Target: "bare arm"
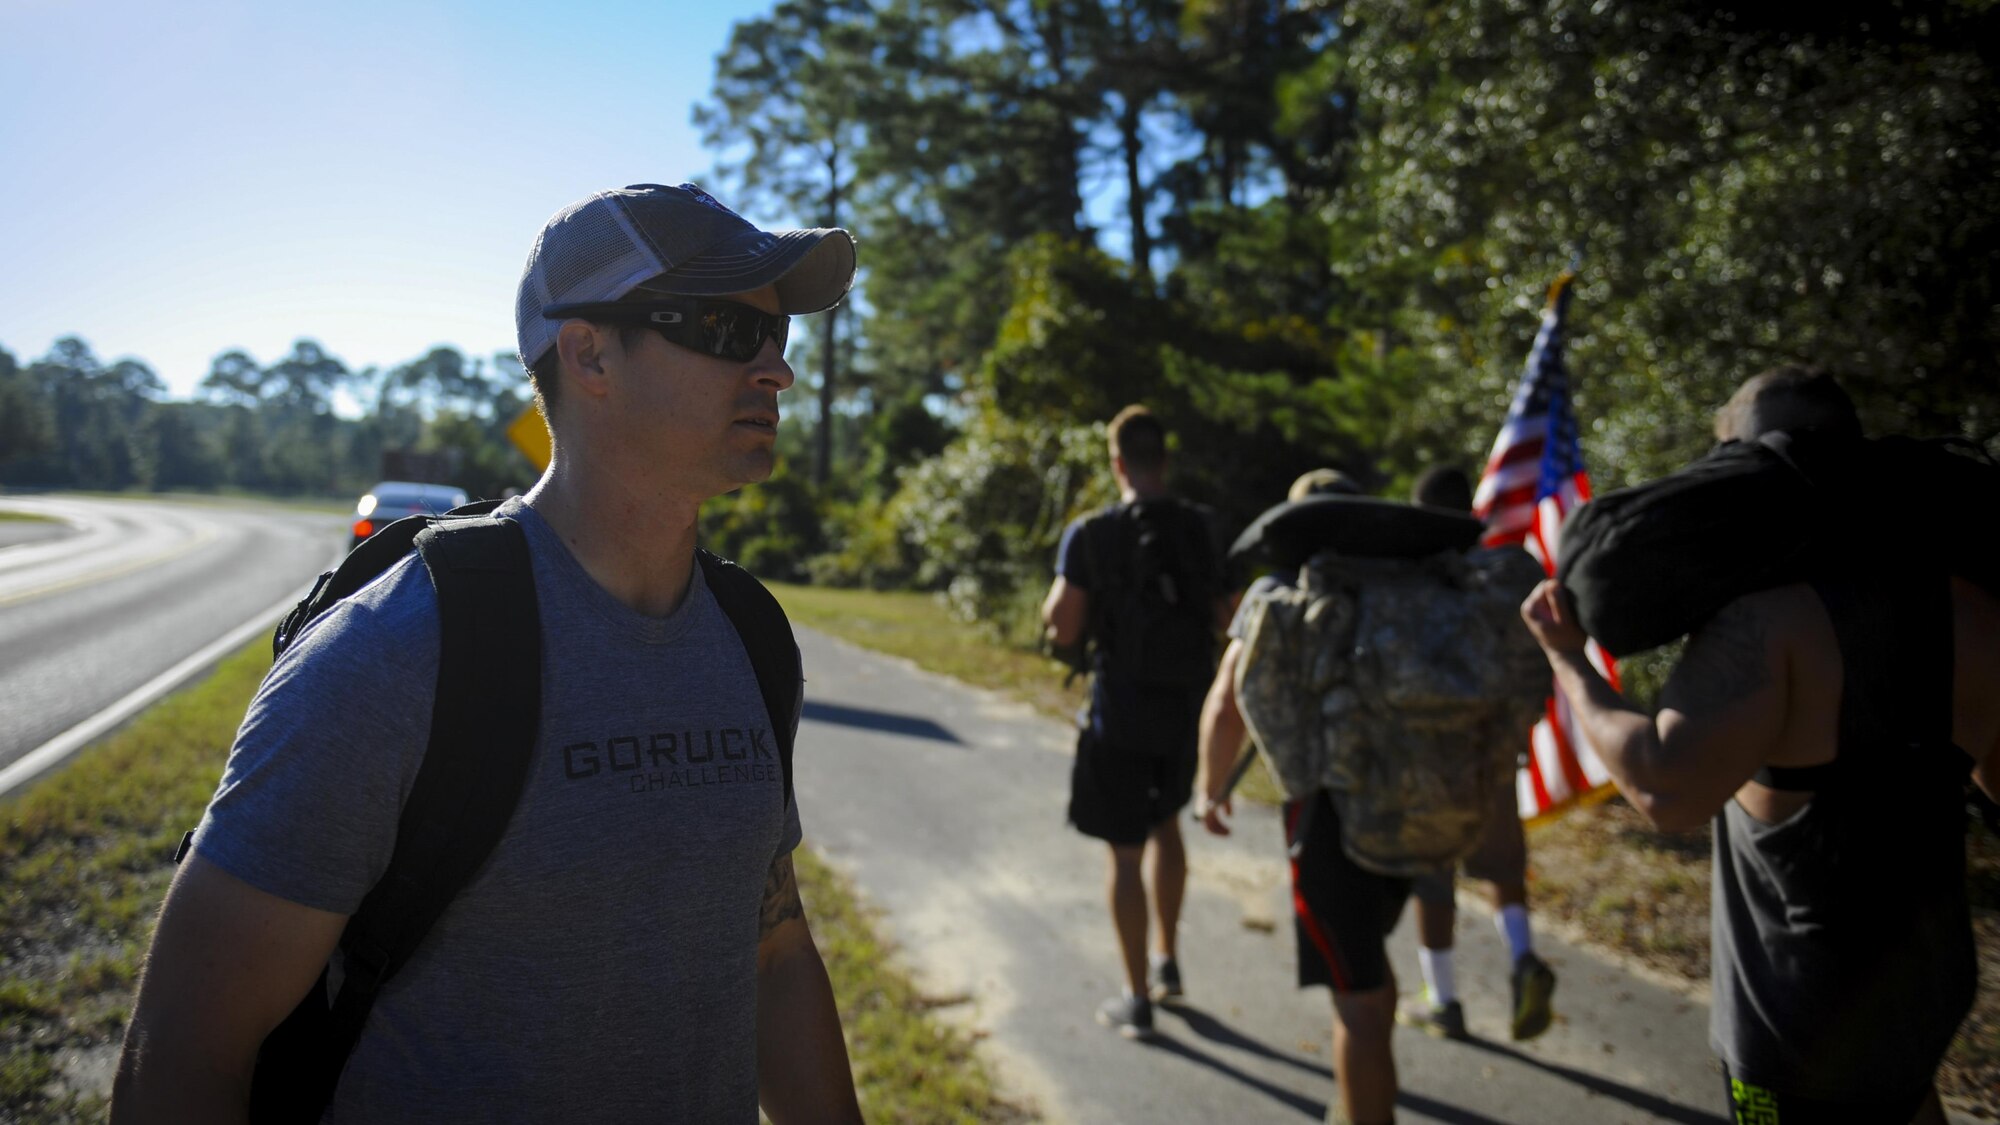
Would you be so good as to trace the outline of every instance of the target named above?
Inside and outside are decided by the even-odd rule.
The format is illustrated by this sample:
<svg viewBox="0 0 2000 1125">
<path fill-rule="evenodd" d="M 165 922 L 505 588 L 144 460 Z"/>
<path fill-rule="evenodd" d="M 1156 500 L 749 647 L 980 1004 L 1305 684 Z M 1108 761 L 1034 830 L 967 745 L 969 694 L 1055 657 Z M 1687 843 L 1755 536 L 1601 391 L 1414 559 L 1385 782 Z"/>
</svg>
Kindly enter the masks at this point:
<svg viewBox="0 0 2000 1125">
<path fill-rule="evenodd" d="M 1952 578 L 1954 610 L 1954 739 L 1974 760 L 1972 777 L 1988 797 L 2000 802 L 2000 704 L 1994 700 L 1993 686 L 2000 682 L 2000 601 L 1961 576 Z"/>
<path fill-rule="evenodd" d="M 314 985 L 338 941 L 348 918 L 269 895 L 209 863 L 196 853 L 181 867 L 167 897 L 142 977 L 113 1092 L 111 1120 L 118 1125 L 161 1122 L 222 1122 L 246 1120 L 251 1076 L 260 1043 Z"/>
<path fill-rule="evenodd" d="M 1783 734 L 1788 703 L 1785 650 L 1755 595 L 1732 603 L 1696 633 L 1665 688 L 1658 718 L 1650 717 L 1620 696 L 1585 656 L 1586 641 L 1559 585 L 1545 580 L 1523 605 L 1523 617 L 1542 645 L 1575 717 L 1622 793 L 1658 827 L 1671 832 L 1696 827 L 1712 817 L 1756 771 Z"/>
<path fill-rule="evenodd" d="M 792 857 L 788 852 L 771 864 L 760 911 L 757 1006 L 757 1069 L 760 1106 L 775 1125 L 806 1121 L 861 1122 L 838 1012 L 824 965 L 810 933 L 798 892 Z"/>
<path fill-rule="evenodd" d="M 1081 641 L 1087 622 L 1088 600 L 1087 592 L 1058 575 L 1052 584 L 1043 604 L 1041 612 L 1047 638 L 1054 647 L 1068 648 Z"/>
<path fill-rule="evenodd" d="M 1228 835 L 1230 831 L 1222 815 L 1233 813 L 1232 801 L 1227 798 L 1217 799 L 1244 748 L 1247 730 L 1237 700 L 1234 680 L 1244 649 L 1243 641 L 1232 639 L 1224 651 L 1214 679 L 1204 700 L 1198 728 L 1200 761 L 1199 790 L 1201 797 L 1197 810 L 1206 829 L 1214 835 Z"/>
<path fill-rule="evenodd" d="M 1226 634 L 1240 606 L 1241 594 L 1236 591 L 1216 597 L 1212 611 L 1214 631 L 1218 634 Z"/>
</svg>

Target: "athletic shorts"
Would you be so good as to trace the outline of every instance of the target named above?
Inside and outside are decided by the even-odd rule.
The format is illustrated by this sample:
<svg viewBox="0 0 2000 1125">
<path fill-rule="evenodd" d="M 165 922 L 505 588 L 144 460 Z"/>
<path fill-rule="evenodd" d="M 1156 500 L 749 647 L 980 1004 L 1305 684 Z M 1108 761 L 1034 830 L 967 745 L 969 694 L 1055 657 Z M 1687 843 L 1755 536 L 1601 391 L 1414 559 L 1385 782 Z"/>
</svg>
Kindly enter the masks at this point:
<svg viewBox="0 0 2000 1125">
<path fill-rule="evenodd" d="M 1299 987 L 1324 985 L 1338 992 L 1366 992 L 1390 983 L 1385 938 L 1395 927 L 1411 890 L 1411 880 L 1373 873 L 1352 862 L 1341 845 L 1340 819 L 1326 793 L 1307 799 L 1317 805 L 1307 816 L 1307 800 L 1288 803 L 1284 810 L 1287 845 L 1296 844 L 1302 829 L 1305 837 L 1291 862 Z"/>
<path fill-rule="evenodd" d="M 1197 757 L 1194 753 L 1156 754 L 1106 746 L 1087 728 L 1079 729 L 1067 818 L 1083 834 L 1120 846 L 1142 845 L 1157 826 L 1176 815 L 1191 799 Z"/>
<path fill-rule="evenodd" d="M 1519 818 L 1515 790 L 1511 782 L 1497 787 L 1480 839 L 1473 851 L 1459 862 L 1458 869 L 1469 879 L 1491 882 L 1524 882 L 1527 856 L 1524 828 Z M 1414 881 L 1415 895 L 1427 903 L 1444 903 L 1453 901 L 1453 874 L 1449 870 L 1433 875 L 1418 876 Z"/>
<path fill-rule="evenodd" d="M 1801 1098 L 1731 1077 L 1725 1065 L 1723 1079 L 1731 1120 L 1739 1125 L 1907 1125 L 1931 1092 L 1931 1084 L 1895 1095 L 1821 1100 Z"/>
</svg>

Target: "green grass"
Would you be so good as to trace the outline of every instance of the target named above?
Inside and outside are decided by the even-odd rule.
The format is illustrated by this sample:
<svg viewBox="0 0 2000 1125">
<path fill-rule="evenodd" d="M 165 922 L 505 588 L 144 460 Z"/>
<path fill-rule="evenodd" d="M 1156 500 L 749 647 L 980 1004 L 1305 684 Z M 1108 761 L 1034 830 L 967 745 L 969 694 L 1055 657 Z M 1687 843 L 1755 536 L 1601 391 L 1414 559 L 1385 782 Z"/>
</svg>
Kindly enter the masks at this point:
<svg viewBox="0 0 2000 1125">
<path fill-rule="evenodd" d="M 801 894 L 814 935 L 833 983 L 864 1116 L 870 1122 L 992 1122 L 1024 1120 L 1025 1113 L 997 1096 L 990 1078 L 973 1053 L 973 1037 L 958 1028 L 925 1014 L 941 1002 L 923 995 L 895 965 L 892 952 L 876 934 L 870 912 L 860 905 L 846 881 L 806 848 L 796 853 Z"/>
<path fill-rule="evenodd" d="M 195 826 L 213 790 L 243 710 L 269 665 L 268 645 L 259 640 L 226 661 L 206 679 L 166 700 L 10 802 L 0 804 L 0 1122 L 102 1121 L 106 1108 L 98 1091 L 67 1088 L 55 1061 L 70 1051 L 108 1053 L 121 1041 L 139 966 L 172 871 L 171 855 L 183 832 Z M 926 1014 L 933 1005 L 896 969 L 848 887 L 803 848 L 797 869 L 846 1025 L 856 1078 L 870 1121 L 1009 1121 L 1022 1115 L 1000 1100 L 972 1052 L 971 1038 Z"/>
<path fill-rule="evenodd" d="M 0 809 L 0 932 L 7 936 L 0 944 L 0 1118 L 49 1122 L 99 1119 L 104 1107 L 93 1091 L 70 1091 L 55 1082 L 54 1059 L 64 1050 L 112 1050 L 122 1035 L 130 995 L 158 905 L 172 874 L 171 855 L 183 831 L 193 827 L 214 787 L 231 738 L 252 692 L 269 664 L 268 646 L 258 643 L 224 662 L 209 678 L 165 701 Z"/>
<path fill-rule="evenodd" d="M 1055 719 L 1071 722 L 1085 699 L 1086 681 L 1082 676 L 1065 686 L 1068 668 L 1042 653 L 1000 643 L 981 627 L 956 620 L 934 594 L 856 590 L 772 583 L 771 587 L 794 621 L 858 645 L 912 661 L 919 667 L 1016 698 Z M 1282 796 L 1261 761 L 1249 770 L 1235 792 L 1238 798 L 1267 805 L 1280 804 Z"/>
<path fill-rule="evenodd" d="M 1070 719 L 1084 700 L 1085 681 L 1081 677 L 1065 688 L 1066 668 L 1040 652 L 999 644 L 981 627 L 956 620 L 933 594 L 841 589 L 773 583 L 771 587 L 791 618 L 805 625 L 868 648 L 912 661 L 922 668 L 1012 696 L 1056 717 Z"/>
<path fill-rule="evenodd" d="M 0 508 L 0 521 L 47 523 L 62 522 L 42 514 L 10 509 Z"/>
</svg>

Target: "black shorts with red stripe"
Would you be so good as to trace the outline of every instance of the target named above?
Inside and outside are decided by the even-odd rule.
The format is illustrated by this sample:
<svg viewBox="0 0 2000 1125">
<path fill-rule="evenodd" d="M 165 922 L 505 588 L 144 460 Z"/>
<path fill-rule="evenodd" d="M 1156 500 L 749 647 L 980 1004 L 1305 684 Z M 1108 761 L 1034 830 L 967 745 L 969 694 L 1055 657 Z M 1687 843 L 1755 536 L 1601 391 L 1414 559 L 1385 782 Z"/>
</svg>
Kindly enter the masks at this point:
<svg viewBox="0 0 2000 1125">
<path fill-rule="evenodd" d="M 1394 929 L 1412 889 L 1411 879 L 1380 875 L 1356 865 L 1342 849 L 1340 817 L 1324 792 L 1286 805 L 1284 811 L 1287 845 L 1295 847 L 1291 867 L 1299 987 L 1325 985 L 1339 992 L 1365 992 L 1390 983 L 1385 937 Z M 1301 829 L 1305 835 L 1303 845 L 1296 847 Z"/>
</svg>

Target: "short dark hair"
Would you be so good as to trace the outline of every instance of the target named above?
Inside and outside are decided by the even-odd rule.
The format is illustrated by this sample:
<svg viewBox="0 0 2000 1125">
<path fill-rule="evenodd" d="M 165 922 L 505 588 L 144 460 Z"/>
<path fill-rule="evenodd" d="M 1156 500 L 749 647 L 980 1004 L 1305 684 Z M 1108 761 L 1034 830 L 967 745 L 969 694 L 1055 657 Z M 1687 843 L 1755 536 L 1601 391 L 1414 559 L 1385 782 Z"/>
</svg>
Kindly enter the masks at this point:
<svg viewBox="0 0 2000 1125">
<path fill-rule="evenodd" d="M 1287 500 L 1298 501 L 1315 495 L 1364 495 L 1365 491 L 1355 480 L 1343 472 L 1330 468 L 1315 468 L 1297 477 L 1288 490 Z"/>
<path fill-rule="evenodd" d="M 1420 474 L 1413 487 L 1412 498 L 1414 503 L 1468 512 L 1473 510 L 1474 493 L 1470 480 L 1466 473 L 1454 466 L 1435 466 Z"/>
<path fill-rule="evenodd" d="M 560 373 L 559 346 L 552 344 L 539 359 L 526 367 L 532 391 L 545 419 L 551 418 L 553 406 L 559 395 Z M 610 325 L 605 322 L 588 321 L 597 327 L 616 327 L 621 348 L 627 351 L 636 349 L 648 329 L 641 326 L 626 324 Z"/>
<path fill-rule="evenodd" d="M 1719 440 L 1751 440 L 1767 432 L 1811 430 L 1843 437 L 1860 437 L 1862 432 L 1854 404 L 1832 375 L 1817 366 L 1786 365 L 1759 373 L 1744 382 L 1715 415 L 1714 432 Z"/>
<path fill-rule="evenodd" d="M 1166 429 L 1144 405 L 1133 404 L 1124 408 L 1112 419 L 1108 431 L 1111 454 L 1124 462 L 1128 471 L 1148 473 L 1163 470 L 1166 460 Z"/>
</svg>

